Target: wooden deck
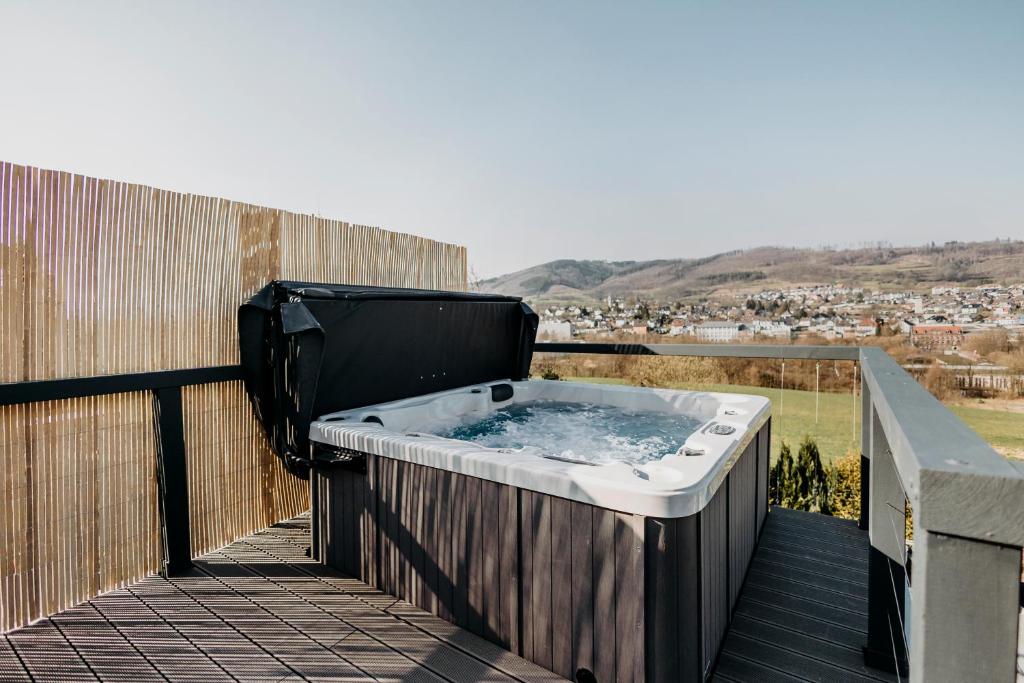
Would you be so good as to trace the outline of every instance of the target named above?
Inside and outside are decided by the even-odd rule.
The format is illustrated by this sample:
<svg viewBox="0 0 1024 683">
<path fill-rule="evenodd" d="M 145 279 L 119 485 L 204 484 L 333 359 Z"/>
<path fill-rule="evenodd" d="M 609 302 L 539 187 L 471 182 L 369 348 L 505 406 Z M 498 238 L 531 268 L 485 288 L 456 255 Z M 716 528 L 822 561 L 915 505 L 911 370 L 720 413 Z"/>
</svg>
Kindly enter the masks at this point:
<svg viewBox="0 0 1024 683">
<path fill-rule="evenodd" d="M 168 580 L 156 576 L 106 594 L 30 626 L 0 636 L 0 681 L 68 681 L 109 680 L 132 681 L 425 681 L 561 681 L 559 677 L 427 613 L 311 561 L 304 554 L 309 542 L 308 517 L 301 517 L 246 538 L 198 560 L 191 574 Z"/>
<path fill-rule="evenodd" d="M 562 679 L 440 619 L 308 559 L 304 553 L 309 542 L 308 516 L 271 527 L 200 559 L 191 574 L 168 580 L 156 576 L 105 595 L 0 638 L 0 681 L 45 680 L 200 681 L 557 681 Z M 812 514 L 772 509 L 744 586 L 713 678 L 717 681 L 896 681 L 895 676 L 864 667 L 860 652 L 866 631 L 867 537 L 854 523 Z"/>
<path fill-rule="evenodd" d="M 713 678 L 717 681 L 763 681 L 767 682 L 826 681 L 897 681 L 896 676 L 864 666 L 860 648 L 866 642 L 868 534 L 858 529 L 856 523 L 816 514 L 772 508 L 739 599 Z"/>
</svg>

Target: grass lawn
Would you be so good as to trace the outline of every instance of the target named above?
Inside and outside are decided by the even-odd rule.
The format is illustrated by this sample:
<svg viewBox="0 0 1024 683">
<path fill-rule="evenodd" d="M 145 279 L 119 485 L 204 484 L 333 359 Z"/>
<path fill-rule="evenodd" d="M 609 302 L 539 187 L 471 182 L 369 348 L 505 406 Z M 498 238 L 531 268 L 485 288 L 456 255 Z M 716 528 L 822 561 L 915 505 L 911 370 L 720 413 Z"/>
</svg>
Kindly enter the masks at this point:
<svg viewBox="0 0 1024 683">
<path fill-rule="evenodd" d="M 1011 454 L 1019 458 L 1024 458 L 1024 413 L 966 406 L 954 405 L 949 408 L 975 431 L 1004 454 Z"/>
<path fill-rule="evenodd" d="M 703 385 L 688 383 L 673 384 L 672 388 L 691 389 L 765 396 L 772 401 L 772 442 L 771 451 L 774 457 L 779 451 L 780 439 L 784 439 L 795 451 L 803 435 L 810 435 L 817 443 L 823 459 L 828 462 L 849 452 L 859 452 L 860 422 L 858 394 L 856 412 L 852 394 L 819 393 L 818 420 L 815 422 L 815 394 L 811 391 L 777 389 L 738 385 Z M 1018 413 L 960 406 L 950 406 L 952 410 L 983 438 L 1003 452 L 1024 452 L 1024 413 Z M 625 380 L 614 378 L 582 378 L 568 377 L 568 381 L 617 384 L 626 384 Z"/>
</svg>

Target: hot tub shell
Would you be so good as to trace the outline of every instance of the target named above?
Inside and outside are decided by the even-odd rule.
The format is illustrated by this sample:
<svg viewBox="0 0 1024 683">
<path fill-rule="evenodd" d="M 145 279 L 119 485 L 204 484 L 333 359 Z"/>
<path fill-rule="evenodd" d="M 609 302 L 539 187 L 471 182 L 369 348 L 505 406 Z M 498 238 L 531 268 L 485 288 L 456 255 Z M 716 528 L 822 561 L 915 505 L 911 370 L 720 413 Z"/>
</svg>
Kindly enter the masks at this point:
<svg viewBox="0 0 1024 683">
<path fill-rule="evenodd" d="M 766 515 L 770 420 L 767 400 L 759 397 L 533 381 L 495 382 L 327 415 L 311 424 L 314 550 L 323 562 L 487 639 L 562 676 L 573 678 L 580 669 L 588 669 L 599 682 L 704 680 L 713 666 Z M 511 401 L 540 398 L 685 412 L 706 421 L 684 446 L 703 455 L 671 457 L 647 469 L 674 468 L 682 477 L 635 477 L 631 465 L 588 466 L 440 438 L 424 432 L 431 420 L 474 419 Z M 513 388 L 513 399 L 494 400 L 493 386 Z M 706 428 L 717 423 L 734 427 L 729 435 L 711 434 Z"/>
</svg>

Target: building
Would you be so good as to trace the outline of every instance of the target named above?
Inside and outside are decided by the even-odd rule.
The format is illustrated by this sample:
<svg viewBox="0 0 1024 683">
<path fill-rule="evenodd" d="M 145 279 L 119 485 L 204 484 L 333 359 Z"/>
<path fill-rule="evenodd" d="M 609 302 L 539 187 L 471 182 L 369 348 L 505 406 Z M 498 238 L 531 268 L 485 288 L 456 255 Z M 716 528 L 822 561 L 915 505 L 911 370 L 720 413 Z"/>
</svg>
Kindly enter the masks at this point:
<svg viewBox="0 0 1024 683">
<path fill-rule="evenodd" d="M 793 335 L 793 328 L 789 325 L 780 321 L 770 321 L 758 320 L 753 322 L 753 333 L 771 338 L 790 339 Z"/>
<path fill-rule="evenodd" d="M 690 332 L 689 326 L 686 320 L 677 318 L 672 320 L 669 330 L 669 336 L 680 336 L 689 334 Z"/>
<path fill-rule="evenodd" d="M 576 332 L 574 325 L 566 321 L 541 321 L 538 327 L 537 338 L 543 340 L 571 340 Z"/>
<path fill-rule="evenodd" d="M 877 324 L 875 319 L 868 317 L 860 318 L 856 323 L 854 330 L 856 336 L 861 337 L 874 336 L 877 332 Z"/>
<path fill-rule="evenodd" d="M 964 335 L 962 327 L 954 325 L 925 324 L 912 326 L 910 333 L 910 340 L 913 345 L 923 349 L 958 348 L 963 344 Z"/>
<path fill-rule="evenodd" d="M 723 321 L 712 321 L 699 324 L 694 327 L 694 333 L 699 340 L 711 342 L 729 342 L 738 340 L 741 335 L 741 330 L 745 327 L 739 323 Z"/>
</svg>

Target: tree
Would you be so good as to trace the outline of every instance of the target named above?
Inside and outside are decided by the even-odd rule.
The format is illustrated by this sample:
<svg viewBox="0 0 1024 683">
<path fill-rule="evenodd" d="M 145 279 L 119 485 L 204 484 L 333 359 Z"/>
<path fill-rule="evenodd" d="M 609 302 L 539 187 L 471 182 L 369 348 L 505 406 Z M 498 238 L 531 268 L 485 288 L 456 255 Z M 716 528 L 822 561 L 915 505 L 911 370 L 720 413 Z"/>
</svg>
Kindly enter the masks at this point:
<svg viewBox="0 0 1024 683">
<path fill-rule="evenodd" d="M 831 505 L 830 476 L 822 462 L 816 442 L 807 435 L 802 439 L 796 459 L 794 461 L 789 444 L 782 442 L 779 457 L 769 473 L 769 497 L 772 503 L 793 509 L 831 514 Z"/>
</svg>

